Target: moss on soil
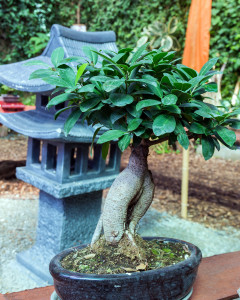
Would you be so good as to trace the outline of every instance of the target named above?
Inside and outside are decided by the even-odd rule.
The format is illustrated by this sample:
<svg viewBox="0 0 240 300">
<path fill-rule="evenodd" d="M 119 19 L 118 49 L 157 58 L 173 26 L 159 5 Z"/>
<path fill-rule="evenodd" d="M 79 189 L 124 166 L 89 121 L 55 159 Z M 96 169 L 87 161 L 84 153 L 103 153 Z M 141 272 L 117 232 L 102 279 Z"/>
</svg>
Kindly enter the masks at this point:
<svg viewBox="0 0 240 300">
<path fill-rule="evenodd" d="M 123 254 L 122 247 L 109 245 L 101 238 L 97 247 L 93 248 L 89 246 L 85 248 L 76 250 L 72 252 L 61 261 L 62 267 L 68 270 L 81 273 L 94 274 L 116 274 L 134 272 L 138 272 L 146 270 L 151 270 L 172 265 L 187 259 L 190 255 L 187 245 L 179 243 L 167 242 L 160 240 L 144 241 L 139 238 L 137 244 L 141 243 L 141 247 L 145 253 L 144 258 L 140 258 L 131 251 L 127 255 Z"/>
</svg>

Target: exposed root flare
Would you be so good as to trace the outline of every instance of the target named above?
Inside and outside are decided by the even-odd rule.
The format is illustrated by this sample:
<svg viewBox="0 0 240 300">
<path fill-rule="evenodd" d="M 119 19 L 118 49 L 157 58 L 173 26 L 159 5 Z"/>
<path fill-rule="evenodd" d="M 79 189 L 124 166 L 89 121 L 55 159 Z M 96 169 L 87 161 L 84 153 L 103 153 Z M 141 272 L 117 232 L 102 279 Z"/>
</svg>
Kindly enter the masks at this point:
<svg viewBox="0 0 240 300">
<path fill-rule="evenodd" d="M 154 183 L 151 173 L 148 169 L 147 161 L 148 151 L 148 147 L 144 145 L 140 145 L 132 149 L 132 150 L 128 165 L 116 178 L 110 189 L 104 205 L 103 210 L 91 242 L 91 246 L 95 248 L 95 244 L 99 239 L 103 228 L 105 241 L 113 245 L 116 244 L 122 245 L 129 244 L 131 255 L 137 255 L 139 259 L 142 255 L 141 252 L 135 239 L 135 232 L 137 224 L 146 212 L 150 205 L 151 205 L 154 193 Z"/>
<path fill-rule="evenodd" d="M 132 238 L 131 234 L 126 232 L 123 236 L 119 243 L 115 245 L 110 244 L 105 240 L 104 236 L 101 236 L 99 240 L 92 246 L 92 251 L 98 255 L 103 255 L 107 251 L 108 247 L 114 247 L 114 253 L 117 255 L 122 255 L 131 259 L 131 260 L 135 260 L 136 259 L 142 262 L 145 262 L 146 260 L 147 255 L 151 255 L 147 242 L 137 235 L 133 236 Z"/>
</svg>

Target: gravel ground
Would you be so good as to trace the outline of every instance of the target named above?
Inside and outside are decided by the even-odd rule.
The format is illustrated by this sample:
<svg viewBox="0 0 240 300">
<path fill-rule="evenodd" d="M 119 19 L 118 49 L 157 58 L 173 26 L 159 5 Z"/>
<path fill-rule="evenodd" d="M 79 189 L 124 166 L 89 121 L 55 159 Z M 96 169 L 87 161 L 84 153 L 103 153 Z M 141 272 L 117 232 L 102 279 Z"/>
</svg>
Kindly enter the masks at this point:
<svg viewBox="0 0 240 300">
<path fill-rule="evenodd" d="M 28 248 L 34 243 L 36 230 L 38 203 L 37 199 L 24 200 L 0 199 L 0 293 L 13 292 L 36 287 L 44 286 L 45 283 L 36 281 L 36 278 L 30 276 L 28 272 L 23 273 L 21 268 L 16 264 L 14 260 L 16 253 Z M 202 250 L 204 256 L 209 256 L 222 253 L 240 250 L 240 231 L 230 227 L 225 230 L 219 230 L 208 228 L 201 224 L 186 220 L 180 219 L 179 217 L 170 215 L 165 212 L 159 212 L 152 208 L 141 221 L 139 231 L 144 236 L 165 236 L 182 239 L 195 244 Z"/>
</svg>

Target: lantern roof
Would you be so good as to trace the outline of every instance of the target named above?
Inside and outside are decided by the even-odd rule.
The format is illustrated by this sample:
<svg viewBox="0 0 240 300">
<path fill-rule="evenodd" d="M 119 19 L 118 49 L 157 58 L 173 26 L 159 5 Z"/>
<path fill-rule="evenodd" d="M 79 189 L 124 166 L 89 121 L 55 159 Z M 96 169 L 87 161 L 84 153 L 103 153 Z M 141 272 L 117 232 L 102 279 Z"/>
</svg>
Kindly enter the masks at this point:
<svg viewBox="0 0 240 300">
<path fill-rule="evenodd" d="M 96 128 L 88 125 L 84 122 L 78 121 L 66 137 L 64 130 L 64 125 L 66 118 L 59 116 L 55 121 L 52 114 L 52 116 L 39 110 L 29 110 L 31 111 L 26 111 L 14 113 L 0 113 L 0 122 L 9 128 L 19 133 L 32 138 L 65 142 L 87 143 L 91 143 Z M 99 131 L 99 136 L 105 131 L 104 129 Z"/>
<path fill-rule="evenodd" d="M 43 68 L 39 65 L 33 66 L 24 65 L 29 61 L 40 60 L 51 65 L 51 54 L 53 50 L 59 47 L 63 47 L 65 54 L 65 58 L 73 56 L 87 57 L 82 50 L 82 46 L 92 46 L 99 50 L 108 50 L 117 51 L 116 40 L 116 34 L 112 31 L 86 32 L 79 32 L 56 24 L 52 26 L 50 34 L 50 39 L 44 51 L 40 56 L 19 62 L 2 65 L 0 67 L 0 83 L 7 85 L 7 86 L 20 91 L 35 92 L 33 93 L 45 92 L 53 90 L 55 87 L 39 79 L 28 80 L 30 75 L 33 71 Z"/>
</svg>

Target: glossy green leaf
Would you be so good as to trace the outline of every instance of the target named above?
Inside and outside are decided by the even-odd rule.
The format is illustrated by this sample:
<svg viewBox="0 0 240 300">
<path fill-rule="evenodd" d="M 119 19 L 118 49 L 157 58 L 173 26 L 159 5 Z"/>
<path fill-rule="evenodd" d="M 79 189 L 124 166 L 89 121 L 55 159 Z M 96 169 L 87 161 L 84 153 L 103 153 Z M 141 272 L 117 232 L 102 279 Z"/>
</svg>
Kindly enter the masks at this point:
<svg viewBox="0 0 240 300">
<path fill-rule="evenodd" d="M 106 132 L 102 135 L 100 137 L 97 142 L 99 144 L 101 144 L 106 142 L 113 141 L 119 138 L 125 134 L 125 132 L 121 130 L 110 130 Z"/>
<path fill-rule="evenodd" d="M 235 132 L 226 128 L 222 126 L 217 126 L 216 128 L 216 132 L 221 138 L 225 143 L 231 147 L 233 146 L 236 141 L 236 136 Z"/>
<path fill-rule="evenodd" d="M 101 100 L 100 98 L 94 98 L 90 99 L 87 99 L 83 102 L 80 104 L 80 108 L 82 112 L 85 112 L 95 107 Z"/>
<path fill-rule="evenodd" d="M 131 104 L 134 100 L 134 99 L 131 95 L 116 93 L 114 93 L 110 95 L 110 99 L 111 101 L 115 106 L 122 107 L 126 105 Z"/>
<path fill-rule="evenodd" d="M 148 45 L 150 43 L 147 43 L 138 48 L 134 54 L 133 55 L 131 59 L 131 64 L 134 64 L 137 60 L 137 59 L 141 57 L 142 54 Z"/>
<path fill-rule="evenodd" d="M 119 148 L 122 152 L 129 146 L 131 139 L 131 138 L 130 134 L 126 134 L 128 135 L 125 135 L 119 139 L 118 144 Z"/>
<path fill-rule="evenodd" d="M 205 127 L 199 123 L 195 122 L 193 123 L 192 123 L 189 129 L 191 132 L 198 134 L 204 134 L 206 130 L 206 127 Z"/>
<path fill-rule="evenodd" d="M 216 83 L 215 82 L 211 82 L 211 83 L 206 84 L 202 86 L 207 92 L 218 92 L 218 87 Z"/>
<path fill-rule="evenodd" d="M 61 47 L 54 49 L 51 55 L 51 59 L 52 63 L 55 67 L 57 67 L 59 62 L 64 58 L 64 49 Z"/>
<path fill-rule="evenodd" d="M 75 80 L 75 86 L 77 84 L 79 80 L 82 75 L 88 64 L 86 63 L 82 65 L 78 68 L 77 74 Z"/>
<path fill-rule="evenodd" d="M 93 92 L 95 87 L 94 84 L 87 84 L 89 85 L 82 86 L 82 87 L 78 89 L 78 93 Z"/>
<path fill-rule="evenodd" d="M 168 106 L 163 106 L 162 109 L 165 110 L 166 110 L 172 113 L 177 114 L 181 114 L 181 109 L 176 105 L 166 105 Z"/>
<path fill-rule="evenodd" d="M 207 160 L 211 158 L 213 156 L 215 148 L 215 145 L 212 138 L 208 136 L 203 136 L 201 140 L 202 146 L 202 153 L 205 160 Z"/>
<path fill-rule="evenodd" d="M 43 78 L 49 76 L 54 76 L 55 74 L 55 72 L 50 69 L 39 69 L 37 70 L 36 70 L 30 74 L 29 80 L 34 79 Z"/>
<path fill-rule="evenodd" d="M 175 116 L 167 115 L 160 115 L 154 119 L 153 126 L 153 131 L 156 136 L 158 136 L 162 135 L 166 133 L 170 133 L 173 132 L 176 126 L 176 121 L 174 117 Z"/>
<path fill-rule="evenodd" d="M 219 58 L 213 58 L 211 59 L 207 62 L 206 62 L 202 68 L 199 73 L 199 75 L 204 75 L 209 71 L 211 70 L 213 66 L 217 63 L 218 59 Z"/>
<path fill-rule="evenodd" d="M 48 67 L 52 67 L 50 65 L 40 60 L 33 60 L 35 59 L 28 61 L 25 63 L 23 64 L 27 66 L 37 65 L 41 65 L 50 68 Z"/>
<path fill-rule="evenodd" d="M 177 96 L 173 94 L 168 94 L 170 95 L 166 95 L 162 100 L 162 103 L 165 105 L 169 105 L 176 104 L 177 100 L 178 100 Z"/>
<path fill-rule="evenodd" d="M 124 79 L 114 79 L 116 80 L 112 80 L 106 81 L 103 85 L 103 89 L 107 92 L 109 92 L 121 86 L 125 81 Z"/>
<path fill-rule="evenodd" d="M 102 149 L 102 157 L 105 161 L 106 160 L 109 150 L 110 142 L 105 142 L 104 144 L 103 142 Z"/>
<path fill-rule="evenodd" d="M 46 107 L 49 108 L 53 106 L 57 105 L 63 102 L 71 100 L 77 98 L 77 95 L 75 94 L 67 93 L 63 93 L 55 97 L 50 100 Z"/>
<path fill-rule="evenodd" d="M 160 105 L 162 103 L 159 101 L 151 99 L 146 99 L 148 100 L 143 100 L 137 103 L 136 108 L 137 112 L 138 111 L 144 108 L 152 106 Z"/>
<path fill-rule="evenodd" d="M 64 125 L 64 129 L 65 135 L 66 137 L 67 135 L 71 130 L 79 119 L 82 113 L 80 109 L 77 109 L 73 111 L 68 117 Z"/>
<path fill-rule="evenodd" d="M 142 123 L 142 119 L 136 119 L 138 118 L 134 119 L 131 121 L 130 122 L 128 125 L 128 131 L 133 131 L 138 128 L 141 123 Z"/>
</svg>

